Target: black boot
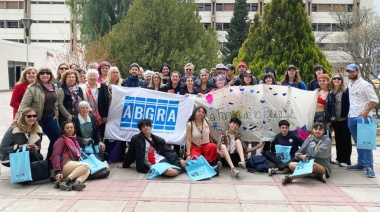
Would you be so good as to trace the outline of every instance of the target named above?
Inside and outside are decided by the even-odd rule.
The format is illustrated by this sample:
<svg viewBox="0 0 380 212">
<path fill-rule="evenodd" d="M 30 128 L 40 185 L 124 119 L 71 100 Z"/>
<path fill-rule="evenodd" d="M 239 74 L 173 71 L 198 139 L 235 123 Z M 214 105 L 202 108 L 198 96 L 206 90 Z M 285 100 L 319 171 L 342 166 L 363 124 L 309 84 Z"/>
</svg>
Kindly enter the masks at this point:
<svg viewBox="0 0 380 212">
<path fill-rule="evenodd" d="M 71 179 L 67 177 L 65 178 L 59 182 L 59 186 L 61 190 L 70 191 L 72 190 L 72 186 L 68 184 L 71 182 Z"/>
<path fill-rule="evenodd" d="M 86 186 L 86 185 L 81 183 L 77 180 L 72 184 L 71 188 L 72 186 L 72 190 L 79 191 L 83 190 Z"/>
<path fill-rule="evenodd" d="M 59 183 L 61 182 L 55 182 L 54 184 L 54 188 L 57 189 L 59 189 L 60 188 Z"/>
</svg>

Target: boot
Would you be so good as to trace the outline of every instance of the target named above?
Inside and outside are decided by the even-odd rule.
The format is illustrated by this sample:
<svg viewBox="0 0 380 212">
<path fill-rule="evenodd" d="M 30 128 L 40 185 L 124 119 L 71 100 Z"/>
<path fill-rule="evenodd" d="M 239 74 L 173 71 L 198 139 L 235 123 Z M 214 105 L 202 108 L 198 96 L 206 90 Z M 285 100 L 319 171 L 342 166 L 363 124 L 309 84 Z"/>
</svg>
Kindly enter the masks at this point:
<svg viewBox="0 0 380 212">
<path fill-rule="evenodd" d="M 54 183 L 54 187 L 55 189 L 59 189 L 60 188 L 59 183 L 61 183 L 57 181 L 57 182 Z"/>
<path fill-rule="evenodd" d="M 70 191 L 72 190 L 72 186 L 69 185 L 69 184 L 71 181 L 71 179 L 67 177 L 65 178 L 59 182 L 59 186 L 61 190 Z"/>
<path fill-rule="evenodd" d="M 72 186 L 72 190 L 79 191 L 83 190 L 86 186 L 86 185 L 81 183 L 77 180 L 72 184 L 71 188 Z"/>
</svg>

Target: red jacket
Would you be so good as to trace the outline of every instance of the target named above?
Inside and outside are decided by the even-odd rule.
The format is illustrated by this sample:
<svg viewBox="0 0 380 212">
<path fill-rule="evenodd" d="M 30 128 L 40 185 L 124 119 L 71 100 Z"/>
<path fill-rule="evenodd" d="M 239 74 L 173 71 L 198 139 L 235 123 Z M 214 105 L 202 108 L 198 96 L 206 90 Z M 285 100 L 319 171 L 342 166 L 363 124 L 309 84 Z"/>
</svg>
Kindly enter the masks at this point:
<svg viewBox="0 0 380 212">
<path fill-rule="evenodd" d="M 13 89 L 11 100 L 10 102 L 10 106 L 13 107 L 13 119 L 14 119 L 17 112 L 20 104 L 21 102 L 28 85 L 28 82 L 23 83 L 17 84 L 16 84 Z"/>
<path fill-rule="evenodd" d="M 66 163 L 70 156 L 69 149 L 66 145 L 65 140 L 63 137 L 64 136 L 60 136 L 55 142 L 53 148 L 53 152 L 50 158 L 51 161 L 53 166 L 53 170 L 54 170 L 56 174 L 58 174 L 62 172 L 63 165 Z M 76 139 L 76 141 L 78 144 L 79 147 L 79 143 Z M 71 158 L 69 159 L 73 160 L 75 159 Z"/>
</svg>

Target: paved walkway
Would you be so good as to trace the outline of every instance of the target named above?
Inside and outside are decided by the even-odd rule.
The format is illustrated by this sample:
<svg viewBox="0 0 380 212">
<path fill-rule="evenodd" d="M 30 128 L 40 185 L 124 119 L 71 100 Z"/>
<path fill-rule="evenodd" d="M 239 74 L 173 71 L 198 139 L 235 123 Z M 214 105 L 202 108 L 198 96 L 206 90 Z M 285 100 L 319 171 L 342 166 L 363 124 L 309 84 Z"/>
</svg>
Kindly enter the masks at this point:
<svg viewBox="0 0 380 212">
<path fill-rule="evenodd" d="M 136 172 L 134 168 L 126 169 L 117 169 L 113 163 L 111 166 L 111 173 L 108 179 L 88 181 L 86 189 L 80 192 L 54 190 L 52 182 L 47 182 L 30 185 L 16 185 L 10 183 L 10 174 L 9 168 L 1 167 L 0 184 L 0 211 L 36 211 L 40 212 L 47 211 L 107 211 L 111 212 L 122 211 L 171 211 L 175 212 L 186 211 L 202 212 L 207 211 L 263 211 L 267 212 L 274 211 L 370 211 L 380 211 L 380 150 L 374 151 L 375 171 L 379 177 L 370 179 L 365 176 L 365 172 L 348 172 L 343 168 L 333 165 L 332 175 L 325 184 L 313 179 L 300 179 L 291 184 L 285 186 L 281 184 L 280 175 L 269 176 L 265 173 L 254 174 L 243 171 L 238 178 L 232 178 L 228 169 L 224 168 L 219 176 L 209 180 L 198 182 L 191 182 L 185 173 L 173 178 L 159 177 L 150 181 L 146 180 L 144 175 Z M 12 111 L 9 106 L 10 92 L 0 93 L 0 137 L 1 139 L 12 118 Z M 42 151 L 46 155 L 48 141 L 44 137 Z M 357 156 L 355 149 L 352 156 L 353 162 Z"/>
</svg>

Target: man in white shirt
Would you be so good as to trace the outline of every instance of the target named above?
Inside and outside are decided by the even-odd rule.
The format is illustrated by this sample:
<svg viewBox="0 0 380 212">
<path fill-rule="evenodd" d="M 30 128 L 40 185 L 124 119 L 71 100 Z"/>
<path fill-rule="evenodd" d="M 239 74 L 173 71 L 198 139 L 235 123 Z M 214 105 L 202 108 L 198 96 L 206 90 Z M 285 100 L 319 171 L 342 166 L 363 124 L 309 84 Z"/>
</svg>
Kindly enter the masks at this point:
<svg viewBox="0 0 380 212">
<path fill-rule="evenodd" d="M 351 64 L 346 67 L 350 81 L 348 84 L 350 105 L 348 119 L 348 126 L 356 145 L 357 139 L 357 124 L 363 122 L 363 117 L 365 123 L 368 123 L 367 117 L 372 120 L 372 110 L 379 101 L 377 96 L 372 85 L 359 76 L 359 70 L 358 66 L 354 64 Z M 366 176 L 370 178 L 374 178 L 375 174 L 373 170 L 373 155 L 372 150 L 361 149 L 357 149 L 358 155 L 358 163 L 355 165 L 348 166 L 346 170 L 357 171 L 366 170 Z"/>
</svg>

